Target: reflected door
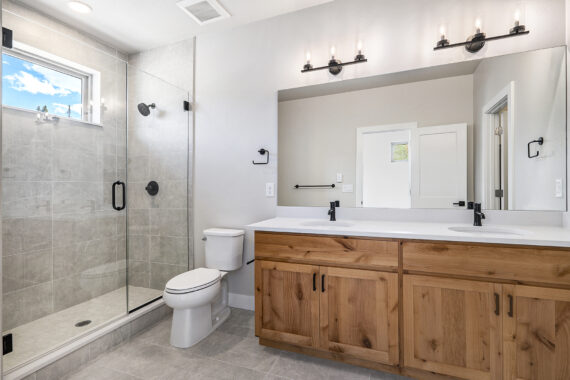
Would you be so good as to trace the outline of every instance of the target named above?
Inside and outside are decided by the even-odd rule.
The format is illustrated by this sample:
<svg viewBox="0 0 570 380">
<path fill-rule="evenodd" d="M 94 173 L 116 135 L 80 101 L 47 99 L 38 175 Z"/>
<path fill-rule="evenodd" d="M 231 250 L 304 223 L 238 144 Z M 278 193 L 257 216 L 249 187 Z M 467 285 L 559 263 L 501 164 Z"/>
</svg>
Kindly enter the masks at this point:
<svg viewBox="0 0 570 380">
<path fill-rule="evenodd" d="M 467 202 L 467 124 L 462 124 L 418 128 L 413 132 L 411 157 L 412 163 L 412 208 L 446 208 L 463 207 L 459 202 Z"/>
</svg>

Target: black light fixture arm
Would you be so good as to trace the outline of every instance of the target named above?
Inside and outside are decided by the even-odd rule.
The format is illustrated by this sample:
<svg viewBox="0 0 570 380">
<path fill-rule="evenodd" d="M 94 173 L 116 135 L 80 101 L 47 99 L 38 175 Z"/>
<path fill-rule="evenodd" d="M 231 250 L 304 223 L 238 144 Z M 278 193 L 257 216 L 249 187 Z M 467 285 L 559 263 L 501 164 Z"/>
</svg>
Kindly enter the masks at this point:
<svg viewBox="0 0 570 380">
<path fill-rule="evenodd" d="M 496 36 L 490 37 L 486 37 L 482 32 L 483 36 L 476 40 L 470 39 L 464 42 L 449 44 L 439 44 L 432 49 L 437 50 L 465 46 L 467 47 L 476 43 L 482 44 L 481 49 L 485 42 L 513 37 L 519 36 L 526 35 L 530 33 L 530 31 L 519 31 L 521 32 L 512 33 Z M 480 48 L 476 50 L 477 52 Z"/>
<path fill-rule="evenodd" d="M 307 72 L 320 70 L 329 69 L 329 70 L 334 67 L 340 67 L 350 65 L 367 62 L 368 61 L 365 57 L 361 59 L 348 62 L 341 62 L 337 60 L 336 61 L 338 62 L 334 63 L 330 63 L 326 66 L 314 67 L 311 66 L 310 68 L 305 66 L 301 71 L 303 73 Z"/>
</svg>

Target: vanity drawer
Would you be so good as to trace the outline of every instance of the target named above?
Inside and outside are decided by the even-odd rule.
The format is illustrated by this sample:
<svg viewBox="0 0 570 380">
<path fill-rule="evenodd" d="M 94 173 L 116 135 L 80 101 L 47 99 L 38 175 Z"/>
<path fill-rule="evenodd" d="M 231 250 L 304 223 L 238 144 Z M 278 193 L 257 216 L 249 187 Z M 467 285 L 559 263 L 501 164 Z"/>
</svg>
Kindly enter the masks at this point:
<svg viewBox="0 0 570 380">
<path fill-rule="evenodd" d="M 396 271 L 398 266 L 398 241 L 392 240 L 382 240 L 353 237 L 333 236 L 264 232 L 258 231 L 255 235 L 255 258 L 264 259 L 333 266 L 341 266 L 349 268 L 357 268 L 391 270 Z"/>
<path fill-rule="evenodd" d="M 403 271 L 445 274 L 456 276 L 481 277 L 500 280 L 516 281 L 522 283 L 544 283 L 548 284 L 570 286 L 570 249 L 539 247 L 518 247 L 498 245 L 488 245 L 418 242 L 409 242 L 403 241 Z"/>
</svg>

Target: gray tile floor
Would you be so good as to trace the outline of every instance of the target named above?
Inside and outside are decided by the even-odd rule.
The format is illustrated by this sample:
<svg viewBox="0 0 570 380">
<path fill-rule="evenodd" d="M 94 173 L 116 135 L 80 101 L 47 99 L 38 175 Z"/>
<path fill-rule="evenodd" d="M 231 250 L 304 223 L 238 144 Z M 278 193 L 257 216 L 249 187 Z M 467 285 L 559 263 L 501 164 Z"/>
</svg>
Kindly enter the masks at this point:
<svg viewBox="0 0 570 380">
<path fill-rule="evenodd" d="M 173 348 L 169 343 L 170 316 L 148 330 L 134 337 L 130 341 L 103 355 L 69 376 L 67 380 L 90 379 L 120 380 L 165 379 L 171 380 L 186 379 L 321 379 L 357 380 L 361 379 L 390 380 L 405 380 L 406 378 L 331 361 L 278 350 L 259 345 L 254 335 L 254 323 L 253 312 L 232 308 L 232 314 L 228 320 L 207 338 L 195 346 L 185 350 Z"/>
</svg>

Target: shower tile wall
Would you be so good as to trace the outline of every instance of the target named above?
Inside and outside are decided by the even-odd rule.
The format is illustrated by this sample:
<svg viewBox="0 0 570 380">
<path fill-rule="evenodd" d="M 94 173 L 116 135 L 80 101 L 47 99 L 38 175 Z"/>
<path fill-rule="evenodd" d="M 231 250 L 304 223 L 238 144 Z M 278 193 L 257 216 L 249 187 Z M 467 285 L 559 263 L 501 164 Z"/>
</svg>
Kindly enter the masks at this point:
<svg viewBox="0 0 570 380">
<path fill-rule="evenodd" d="M 125 216 L 111 208 L 111 183 L 124 175 L 126 137 L 126 67 L 124 55 L 74 30 L 24 7 L 4 0 L 3 24 L 14 31 L 15 40 L 90 67 L 101 72 L 101 93 L 106 103 L 99 126 L 62 119 L 55 123 L 37 123 L 33 112 L 5 108 L 3 115 L 2 167 L 3 249 L 3 328 L 7 330 L 113 290 L 125 285 Z"/>
<path fill-rule="evenodd" d="M 194 40 L 189 40 L 176 44 L 129 56 L 129 89 L 128 180 L 129 236 L 129 285 L 149 287 L 162 290 L 169 279 L 193 267 L 192 237 L 188 232 L 193 230 L 189 223 L 192 219 L 191 201 L 192 135 L 192 122 L 191 113 L 183 111 L 183 100 L 188 100 L 188 94 L 192 89 Z M 139 102 L 157 104 L 148 117 L 141 116 L 135 109 Z M 156 196 L 151 196 L 144 190 L 150 180 L 158 181 L 160 189 Z"/>
</svg>

